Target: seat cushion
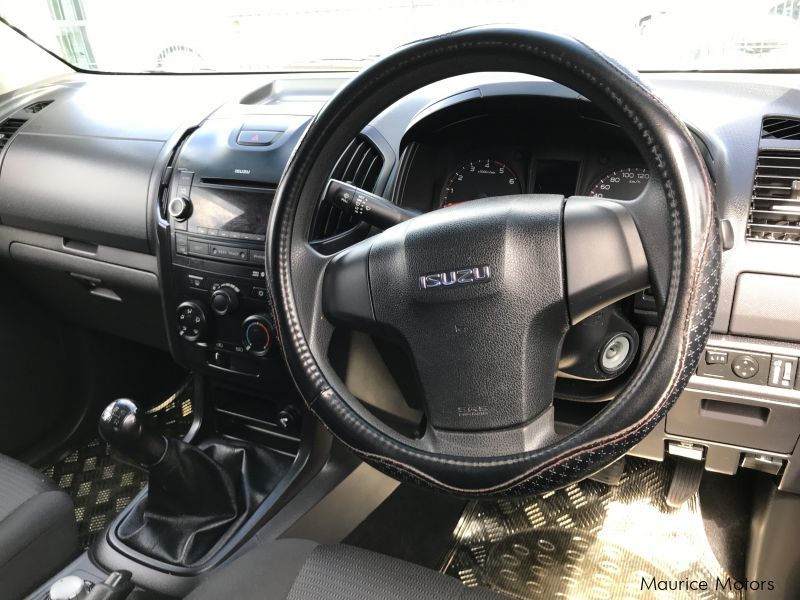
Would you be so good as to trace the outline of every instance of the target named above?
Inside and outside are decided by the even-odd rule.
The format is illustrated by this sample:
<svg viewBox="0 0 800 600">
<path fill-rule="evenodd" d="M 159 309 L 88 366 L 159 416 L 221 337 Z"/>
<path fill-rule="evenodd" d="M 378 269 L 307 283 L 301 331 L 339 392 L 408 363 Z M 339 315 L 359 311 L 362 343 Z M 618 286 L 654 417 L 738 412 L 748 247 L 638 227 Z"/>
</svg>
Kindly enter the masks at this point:
<svg viewBox="0 0 800 600">
<path fill-rule="evenodd" d="M 72 501 L 66 493 L 57 490 L 52 482 L 36 470 L 0 454 L 0 579 L 2 583 L 3 597 L 17 598 L 41 584 L 74 557 L 79 552 L 77 529 Z"/>
<path fill-rule="evenodd" d="M 279 540 L 262 544 L 236 560 L 223 570 L 212 574 L 204 584 L 188 596 L 186 600 L 207 600 L 229 597 L 239 600 L 413 600 L 425 598 L 468 600 L 498 600 L 502 597 L 484 588 L 467 588 L 457 580 L 426 568 L 380 554 L 346 545 L 321 545 L 305 540 Z"/>
</svg>

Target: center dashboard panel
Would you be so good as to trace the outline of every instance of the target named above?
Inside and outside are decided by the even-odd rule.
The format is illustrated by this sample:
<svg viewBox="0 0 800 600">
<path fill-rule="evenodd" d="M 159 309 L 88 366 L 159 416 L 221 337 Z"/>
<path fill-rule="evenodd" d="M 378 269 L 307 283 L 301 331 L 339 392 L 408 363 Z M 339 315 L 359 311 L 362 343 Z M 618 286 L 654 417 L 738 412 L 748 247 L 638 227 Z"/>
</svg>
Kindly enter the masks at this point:
<svg viewBox="0 0 800 600">
<path fill-rule="evenodd" d="M 220 113 L 204 121 L 178 144 L 162 182 L 158 223 L 158 255 L 162 281 L 163 304 L 171 351 L 178 362 L 199 373 L 230 384 L 261 390 L 268 388 L 272 396 L 295 397 L 295 393 L 281 356 L 268 289 L 265 250 L 268 219 L 278 182 L 292 152 L 312 115 L 252 114 L 240 106 Z M 374 190 L 385 185 L 393 165 L 385 140 L 373 131 L 360 134 L 343 154 L 334 173 Z M 365 235 L 362 229 L 331 207 L 321 207 L 312 234 L 347 243 L 356 236 Z"/>
<path fill-rule="evenodd" d="M 164 304 L 171 347 L 176 358 L 191 369 L 239 384 L 269 385 L 278 395 L 291 395 L 290 385 L 280 358 L 267 286 L 265 266 L 265 246 L 267 222 L 277 182 L 292 150 L 308 119 L 290 115 L 243 115 L 208 119 L 186 137 L 175 152 L 160 198 L 159 257 L 164 283 Z"/>
</svg>

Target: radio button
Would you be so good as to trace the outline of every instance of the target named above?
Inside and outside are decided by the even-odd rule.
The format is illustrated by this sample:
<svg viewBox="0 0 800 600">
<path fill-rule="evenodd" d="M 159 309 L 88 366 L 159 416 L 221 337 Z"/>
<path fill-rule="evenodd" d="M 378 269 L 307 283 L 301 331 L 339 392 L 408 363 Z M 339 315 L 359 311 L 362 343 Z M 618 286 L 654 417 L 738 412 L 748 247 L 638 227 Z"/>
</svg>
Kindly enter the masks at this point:
<svg viewBox="0 0 800 600">
<path fill-rule="evenodd" d="M 209 255 L 209 244 L 190 240 L 188 245 L 190 254 L 203 255 Z"/>
<path fill-rule="evenodd" d="M 190 217 L 192 210 L 192 204 L 188 197 L 184 196 L 178 196 L 173 198 L 168 205 L 168 212 L 170 216 L 177 221 L 184 221 Z"/>
<path fill-rule="evenodd" d="M 253 287 L 250 293 L 250 297 L 254 299 L 262 300 L 267 298 L 267 289 L 262 287 Z"/>
<path fill-rule="evenodd" d="M 187 275 L 186 280 L 189 287 L 192 288 L 202 290 L 207 290 L 208 286 L 204 277 L 196 275 Z"/>
<path fill-rule="evenodd" d="M 263 265 L 265 262 L 265 250 L 250 250 L 250 262 Z"/>
</svg>

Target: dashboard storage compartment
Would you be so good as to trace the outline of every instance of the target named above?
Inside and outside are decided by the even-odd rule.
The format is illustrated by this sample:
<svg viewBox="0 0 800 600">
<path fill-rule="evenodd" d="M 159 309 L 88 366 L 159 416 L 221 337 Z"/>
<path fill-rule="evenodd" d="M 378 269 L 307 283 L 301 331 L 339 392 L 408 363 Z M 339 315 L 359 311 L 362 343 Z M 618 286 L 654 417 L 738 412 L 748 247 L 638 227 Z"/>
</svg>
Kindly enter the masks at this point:
<svg viewBox="0 0 800 600">
<path fill-rule="evenodd" d="M 800 421 L 800 406 L 787 402 L 742 397 L 706 391 L 686 390 L 669 413 L 666 420 L 666 431 L 670 434 L 740 446 L 759 450 L 788 453 L 792 451 L 798 439 L 798 425 Z"/>
<path fill-rule="evenodd" d="M 66 242 L 63 247 L 69 251 L 62 251 L 21 242 L 15 241 L 9 244 L 10 265 L 19 279 L 36 297 L 42 305 L 70 321 L 159 348 L 166 348 L 160 302 L 158 277 L 152 272 L 95 259 L 88 256 L 78 256 L 73 246 Z"/>
</svg>

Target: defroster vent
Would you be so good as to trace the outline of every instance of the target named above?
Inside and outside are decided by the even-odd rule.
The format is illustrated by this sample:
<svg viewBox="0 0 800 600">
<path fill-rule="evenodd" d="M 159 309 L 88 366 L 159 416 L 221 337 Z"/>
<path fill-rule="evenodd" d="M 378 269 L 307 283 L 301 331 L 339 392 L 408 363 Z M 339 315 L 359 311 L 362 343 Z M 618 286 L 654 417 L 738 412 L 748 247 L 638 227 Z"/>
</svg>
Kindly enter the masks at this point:
<svg viewBox="0 0 800 600">
<path fill-rule="evenodd" d="M 754 240 L 787 243 L 800 243 L 800 150 L 762 150 L 758 153 L 747 232 L 747 238 Z"/>
<path fill-rule="evenodd" d="M 360 188 L 370 192 L 376 192 L 376 185 L 384 165 L 384 158 L 374 144 L 363 136 L 359 136 L 348 146 L 331 173 L 331 178 L 351 183 Z M 311 241 L 319 241 L 328 239 L 346 232 L 352 229 L 360 222 L 357 217 L 345 213 L 323 199 L 317 210 L 312 228 Z"/>
</svg>

